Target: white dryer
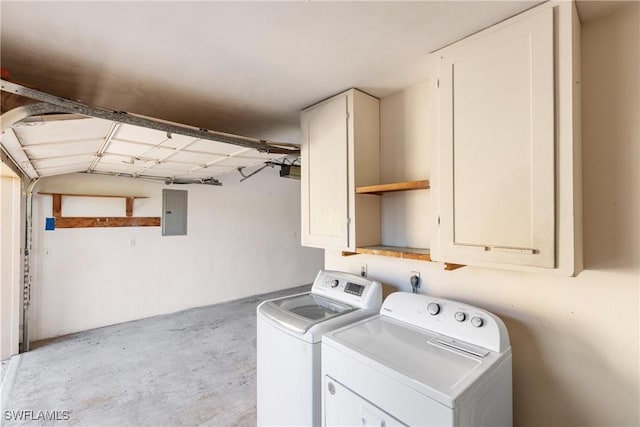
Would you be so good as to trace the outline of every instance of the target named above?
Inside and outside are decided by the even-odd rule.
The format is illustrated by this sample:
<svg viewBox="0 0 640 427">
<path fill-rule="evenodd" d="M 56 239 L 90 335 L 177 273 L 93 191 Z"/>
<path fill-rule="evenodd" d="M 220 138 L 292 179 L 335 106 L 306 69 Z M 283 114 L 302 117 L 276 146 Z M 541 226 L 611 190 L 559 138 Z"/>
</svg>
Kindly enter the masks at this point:
<svg viewBox="0 0 640 427">
<path fill-rule="evenodd" d="M 449 300 L 398 292 L 387 297 L 378 315 L 327 333 L 322 340 L 322 367 L 323 383 L 322 400 L 323 426 L 457 426 L 492 427 L 512 425 L 512 357 L 507 330 L 503 322 L 493 314 L 473 306 Z"/>
<path fill-rule="evenodd" d="M 382 302 L 381 284 L 363 277 L 341 272 L 321 270 L 314 281 L 311 292 L 265 301 L 257 307 L 257 426 L 319 426 L 321 422 L 321 341 L 323 333 L 377 314 Z"/>
</svg>

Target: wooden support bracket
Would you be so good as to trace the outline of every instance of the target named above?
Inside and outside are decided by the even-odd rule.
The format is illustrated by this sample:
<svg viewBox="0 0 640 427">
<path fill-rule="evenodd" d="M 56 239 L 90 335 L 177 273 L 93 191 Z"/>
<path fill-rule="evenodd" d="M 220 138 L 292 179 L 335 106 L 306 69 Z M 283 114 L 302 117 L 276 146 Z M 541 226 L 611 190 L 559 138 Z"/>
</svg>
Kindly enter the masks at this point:
<svg viewBox="0 0 640 427">
<path fill-rule="evenodd" d="M 133 197 L 127 197 L 126 200 L 126 216 L 128 217 L 132 217 L 133 215 L 133 203 L 135 198 Z"/>
<path fill-rule="evenodd" d="M 52 212 L 55 219 L 58 220 L 62 217 L 61 210 L 62 203 L 62 199 L 61 194 L 52 194 Z"/>
<path fill-rule="evenodd" d="M 342 256 L 351 256 L 360 254 L 358 252 L 342 251 Z"/>
</svg>

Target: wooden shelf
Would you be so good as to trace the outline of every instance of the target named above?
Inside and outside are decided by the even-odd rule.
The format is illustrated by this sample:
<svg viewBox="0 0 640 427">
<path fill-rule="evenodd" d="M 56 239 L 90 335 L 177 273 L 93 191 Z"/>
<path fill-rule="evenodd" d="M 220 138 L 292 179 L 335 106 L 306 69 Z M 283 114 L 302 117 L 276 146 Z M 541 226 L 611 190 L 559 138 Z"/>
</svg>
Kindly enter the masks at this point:
<svg viewBox="0 0 640 427">
<path fill-rule="evenodd" d="M 74 197 L 87 197 L 106 198 L 110 198 L 139 199 L 148 198 L 148 196 L 141 196 L 119 195 L 108 195 L 88 194 L 66 193 L 41 192 L 40 192 L 37 194 L 46 195 L 56 195 Z"/>
<path fill-rule="evenodd" d="M 417 181 L 409 181 L 396 183 L 384 184 L 368 186 L 356 187 L 356 194 L 373 194 L 380 195 L 388 192 L 405 191 L 423 189 L 429 189 L 430 185 L 428 180 L 421 180 Z"/>
<path fill-rule="evenodd" d="M 349 256 L 361 254 L 376 255 L 423 261 L 432 261 L 430 255 L 430 250 L 426 249 L 402 247 L 386 246 L 372 246 L 368 247 L 355 248 L 355 252 L 347 251 L 342 251 L 342 256 Z M 444 270 L 451 271 L 465 267 L 465 265 L 444 262 Z"/>
<path fill-rule="evenodd" d="M 370 246 L 368 247 L 355 248 L 355 252 L 343 251 L 341 255 L 346 256 L 360 254 L 364 254 L 384 256 L 425 261 L 431 261 L 430 253 L 429 249 L 414 248 L 387 246 Z"/>
<path fill-rule="evenodd" d="M 111 195 L 86 194 L 68 193 L 39 192 L 38 194 L 52 196 L 52 213 L 55 220 L 55 228 L 78 228 L 101 227 L 122 227 L 161 226 L 161 217 L 133 217 L 133 205 L 135 199 L 149 198 L 145 196 Z M 125 217 L 64 217 L 62 214 L 62 196 L 69 197 L 114 198 L 121 198 L 125 200 Z"/>
<path fill-rule="evenodd" d="M 161 217 L 137 217 L 129 216 L 127 217 L 55 217 L 55 228 L 78 228 L 109 227 L 140 227 L 149 226 L 156 227 L 161 225 Z"/>
</svg>

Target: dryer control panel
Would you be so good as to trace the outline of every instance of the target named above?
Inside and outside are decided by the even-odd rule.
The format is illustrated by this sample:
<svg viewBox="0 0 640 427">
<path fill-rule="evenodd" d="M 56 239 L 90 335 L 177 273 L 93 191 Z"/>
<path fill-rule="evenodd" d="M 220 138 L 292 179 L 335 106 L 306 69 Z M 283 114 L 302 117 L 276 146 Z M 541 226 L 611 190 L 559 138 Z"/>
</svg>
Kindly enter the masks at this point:
<svg viewBox="0 0 640 427">
<path fill-rule="evenodd" d="M 447 337 L 450 342 L 460 341 L 501 353 L 510 347 L 507 329 L 502 320 L 493 314 L 480 308 L 460 302 L 418 294 L 396 292 L 387 297 L 381 309 L 380 314 Z"/>
<path fill-rule="evenodd" d="M 378 311 L 382 303 L 382 288 L 379 282 L 363 277 L 343 272 L 327 270 L 321 270 L 316 277 L 311 292 L 317 294 L 360 308 Z"/>
</svg>

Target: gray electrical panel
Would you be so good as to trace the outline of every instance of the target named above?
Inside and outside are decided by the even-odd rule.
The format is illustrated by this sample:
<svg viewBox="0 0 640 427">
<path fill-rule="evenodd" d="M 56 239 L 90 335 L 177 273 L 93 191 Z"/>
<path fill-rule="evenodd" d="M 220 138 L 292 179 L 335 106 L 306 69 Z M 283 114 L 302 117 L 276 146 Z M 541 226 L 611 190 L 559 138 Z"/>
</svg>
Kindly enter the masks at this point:
<svg viewBox="0 0 640 427">
<path fill-rule="evenodd" d="M 186 190 L 177 190 L 163 189 L 163 202 L 162 225 L 162 235 L 166 236 L 187 235 L 187 215 L 188 193 Z"/>
</svg>

